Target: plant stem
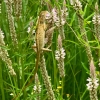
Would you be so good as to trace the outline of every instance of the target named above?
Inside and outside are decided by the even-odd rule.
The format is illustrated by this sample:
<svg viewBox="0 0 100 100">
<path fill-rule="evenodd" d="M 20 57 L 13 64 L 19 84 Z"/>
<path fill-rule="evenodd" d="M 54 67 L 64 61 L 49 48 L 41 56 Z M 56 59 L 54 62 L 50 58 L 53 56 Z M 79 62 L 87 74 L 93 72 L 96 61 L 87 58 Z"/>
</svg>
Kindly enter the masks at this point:
<svg viewBox="0 0 100 100">
<path fill-rule="evenodd" d="M 5 100 L 5 97 L 3 84 L 2 73 L 2 64 L 0 62 L 0 85 L 2 97 L 2 100 Z"/>
</svg>

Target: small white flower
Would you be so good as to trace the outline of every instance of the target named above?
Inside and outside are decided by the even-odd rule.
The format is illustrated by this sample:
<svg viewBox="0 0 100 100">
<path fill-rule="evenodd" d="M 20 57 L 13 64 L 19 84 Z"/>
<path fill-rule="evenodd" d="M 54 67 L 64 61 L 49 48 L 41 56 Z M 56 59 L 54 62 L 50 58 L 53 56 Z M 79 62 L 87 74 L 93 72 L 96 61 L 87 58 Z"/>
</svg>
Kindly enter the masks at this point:
<svg viewBox="0 0 100 100">
<path fill-rule="evenodd" d="M 73 5 L 74 5 L 74 1 L 72 0 L 70 0 L 70 4 Z"/>
<path fill-rule="evenodd" d="M 12 96 L 15 94 L 11 93 L 9 94 Z"/>
<path fill-rule="evenodd" d="M 98 64 L 99 68 L 100 66 L 100 61 Z"/>
<path fill-rule="evenodd" d="M 4 33 L 2 31 L 1 34 L 2 39 L 4 39 Z"/>
<path fill-rule="evenodd" d="M 63 58 L 64 60 L 65 56 L 65 52 L 64 48 L 62 48 L 60 49 L 61 53 L 61 58 Z"/>
<path fill-rule="evenodd" d="M 41 85 L 39 85 L 39 92 L 41 92 Z"/>
<path fill-rule="evenodd" d="M 16 76 L 16 74 L 12 68 L 12 67 L 13 66 L 8 66 L 11 67 L 11 70 L 9 72 L 11 75 Z"/>
<path fill-rule="evenodd" d="M 37 89 L 36 84 L 33 88 L 34 91 L 38 90 Z"/>
<path fill-rule="evenodd" d="M 32 34 L 35 34 L 35 30 L 34 31 L 33 29 Z"/>
<path fill-rule="evenodd" d="M 92 79 L 88 77 L 87 81 L 91 82 L 92 80 Z"/>
<path fill-rule="evenodd" d="M 30 29 L 31 30 L 29 26 L 27 32 L 30 33 Z"/>
<path fill-rule="evenodd" d="M 92 90 L 93 87 L 92 82 L 88 82 L 90 83 L 86 84 L 88 90 Z"/>
<path fill-rule="evenodd" d="M 99 85 L 98 80 L 99 82 L 98 78 L 94 78 L 94 79 L 89 78 L 86 80 L 90 83 L 86 84 L 87 85 L 87 89 L 91 91 L 93 88 L 96 89 L 97 89 L 97 88 Z"/>
<path fill-rule="evenodd" d="M 37 91 L 37 89 L 40 93 L 41 91 L 41 84 L 40 86 L 39 84 L 37 88 L 36 84 L 33 88 L 34 91 Z"/>
<path fill-rule="evenodd" d="M 66 21 L 62 19 L 61 24 L 62 25 L 64 25 Z"/>
<path fill-rule="evenodd" d="M 0 43 L 1 45 L 5 45 L 4 38 L 4 34 L 1 30 L 0 28 Z"/>
<path fill-rule="evenodd" d="M 55 59 L 58 60 L 59 60 L 60 56 L 60 53 L 57 49 L 55 52 Z"/>
<path fill-rule="evenodd" d="M 100 80 L 96 79 L 94 82 L 95 86 L 94 84 L 94 87 L 96 90 L 99 85 L 98 81 Z"/>
<path fill-rule="evenodd" d="M 5 0 L 3 1 L 6 3 L 9 1 Z"/>
</svg>

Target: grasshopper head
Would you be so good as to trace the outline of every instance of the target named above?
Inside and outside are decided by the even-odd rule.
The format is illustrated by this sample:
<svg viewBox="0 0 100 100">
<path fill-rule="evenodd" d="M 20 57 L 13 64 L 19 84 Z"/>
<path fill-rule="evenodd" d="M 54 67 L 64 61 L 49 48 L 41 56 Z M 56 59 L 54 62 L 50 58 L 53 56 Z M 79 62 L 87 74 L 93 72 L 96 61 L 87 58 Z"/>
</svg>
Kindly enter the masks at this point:
<svg viewBox="0 0 100 100">
<path fill-rule="evenodd" d="M 46 11 L 41 11 L 40 16 L 39 16 L 41 20 L 47 20 L 51 18 L 51 16 L 50 12 Z"/>
</svg>

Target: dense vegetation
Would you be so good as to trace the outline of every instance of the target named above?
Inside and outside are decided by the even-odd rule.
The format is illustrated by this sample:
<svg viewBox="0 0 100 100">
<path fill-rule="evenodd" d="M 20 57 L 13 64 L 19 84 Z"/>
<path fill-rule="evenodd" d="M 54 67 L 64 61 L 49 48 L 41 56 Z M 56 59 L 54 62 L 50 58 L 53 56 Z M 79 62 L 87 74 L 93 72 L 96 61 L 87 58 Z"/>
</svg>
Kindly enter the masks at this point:
<svg viewBox="0 0 100 100">
<path fill-rule="evenodd" d="M 2 1 L 0 0 L 0 100 L 58 100 L 100 100 L 100 86 L 98 85 L 100 78 L 100 44 L 99 46 L 100 40 L 100 21 L 99 6 L 100 2 L 97 0 L 49 0 L 4 0 Z M 32 45 L 34 45 L 38 17 L 41 11 L 47 11 L 51 12 L 52 17 L 52 22 L 51 26 L 56 28 L 50 33 L 53 32 L 52 41 L 50 41 L 52 44 L 50 48 L 53 51 L 49 52 L 44 52 L 44 57 L 40 58 L 42 65 L 41 64 L 37 72 L 35 79 L 26 87 L 27 83 L 32 79 L 30 78 L 34 75 L 34 71 L 36 59 L 36 53 L 34 49 L 33 51 Z M 89 86 L 86 86 L 88 77 L 92 78 L 92 90 L 90 90 Z M 52 13 L 55 8 L 55 15 L 53 15 Z M 59 19 L 55 21 L 55 16 L 56 16 Z M 43 72 L 44 70 L 48 73 Z M 95 83 L 94 80 L 97 80 Z M 90 97 L 93 96 L 95 95 L 95 97 Z M 43 66 L 43 70 L 41 66 Z M 96 83 L 96 87 L 95 84 Z"/>
</svg>

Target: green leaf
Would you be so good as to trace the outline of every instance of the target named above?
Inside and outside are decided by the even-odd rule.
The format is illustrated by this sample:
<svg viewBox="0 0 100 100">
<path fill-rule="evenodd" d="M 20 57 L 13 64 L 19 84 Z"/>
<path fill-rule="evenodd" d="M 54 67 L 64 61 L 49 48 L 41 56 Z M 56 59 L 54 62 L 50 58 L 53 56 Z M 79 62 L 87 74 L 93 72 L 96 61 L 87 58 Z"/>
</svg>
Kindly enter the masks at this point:
<svg viewBox="0 0 100 100">
<path fill-rule="evenodd" d="M 74 13 L 71 19 L 70 27 L 71 25 L 72 27 L 72 25 L 76 18 L 74 17 L 76 17 L 76 13 Z"/>
<path fill-rule="evenodd" d="M 87 11 L 87 3 L 84 9 L 84 17 Z"/>
<path fill-rule="evenodd" d="M 94 13 L 94 12 L 91 14 L 86 18 L 85 17 L 85 21 L 87 21 L 91 18 L 93 17 Z"/>
<path fill-rule="evenodd" d="M 86 71 L 87 74 L 91 73 L 90 72 L 88 68 L 86 67 L 88 66 L 84 66 L 86 65 L 82 62 L 81 62 L 83 67 Z"/>
</svg>

